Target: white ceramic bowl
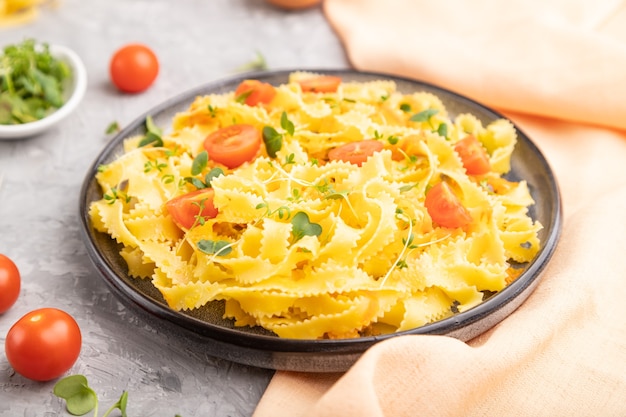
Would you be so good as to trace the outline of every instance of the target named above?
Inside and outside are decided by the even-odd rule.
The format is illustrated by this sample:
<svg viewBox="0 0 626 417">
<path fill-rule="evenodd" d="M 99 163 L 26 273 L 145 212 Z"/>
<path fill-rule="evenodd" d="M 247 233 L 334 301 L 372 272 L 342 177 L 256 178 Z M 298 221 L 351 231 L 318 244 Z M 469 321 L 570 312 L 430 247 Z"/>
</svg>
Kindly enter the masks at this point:
<svg viewBox="0 0 626 417">
<path fill-rule="evenodd" d="M 14 125 L 4 125 L 0 124 L 0 140 L 15 140 L 34 136 L 43 132 L 58 123 L 69 115 L 79 104 L 84 96 L 87 85 L 87 74 L 84 64 L 78 55 L 73 51 L 65 46 L 57 45 L 50 45 L 50 50 L 51 54 L 67 63 L 70 67 L 72 71 L 71 75 L 66 81 L 64 93 L 65 99 L 64 105 L 51 114 L 42 119 L 32 122 Z"/>
</svg>

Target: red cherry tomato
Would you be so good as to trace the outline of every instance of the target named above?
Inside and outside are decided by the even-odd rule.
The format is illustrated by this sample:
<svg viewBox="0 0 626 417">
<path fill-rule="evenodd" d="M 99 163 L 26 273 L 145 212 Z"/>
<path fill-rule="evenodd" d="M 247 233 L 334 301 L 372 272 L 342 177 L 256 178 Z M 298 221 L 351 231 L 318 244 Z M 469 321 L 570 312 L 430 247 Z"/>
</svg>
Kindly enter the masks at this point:
<svg viewBox="0 0 626 417">
<path fill-rule="evenodd" d="M 469 135 L 457 142 L 454 149 L 459 155 L 468 175 L 482 175 L 488 173 L 491 169 L 489 157 L 486 150 L 480 142 L 473 135 Z"/>
<path fill-rule="evenodd" d="M 137 93 L 145 90 L 153 83 L 157 76 L 159 71 L 159 62 L 154 52 L 147 46 L 140 44 L 128 44 L 117 50 L 114 54 L 110 62 L 110 76 L 113 83 L 120 91 L 131 93 Z"/>
<path fill-rule="evenodd" d="M 201 219 L 213 218 L 217 216 L 218 212 L 213 203 L 214 193 L 212 188 L 205 188 L 176 197 L 166 202 L 166 208 L 176 224 L 183 228 L 188 229 L 201 221 Z"/>
<path fill-rule="evenodd" d="M 80 354 L 82 339 L 80 328 L 72 316 L 61 310 L 54 308 L 43 308 L 29 312 L 12 326 L 7 334 L 5 342 L 5 351 L 7 359 L 15 371 L 27 378 L 38 381 L 48 381 L 59 377 L 69 370 L 76 361 Z"/>
<path fill-rule="evenodd" d="M 328 153 L 329 160 L 334 161 L 338 160 L 351 163 L 360 166 L 372 155 L 376 152 L 380 152 L 384 147 L 383 143 L 377 140 L 365 140 L 345 144 L 332 149 Z"/>
<path fill-rule="evenodd" d="M 448 184 L 444 182 L 440 182 L 428 190 L 425 197 L 425 206 L 432 220 L 439 225 L 446 228 L 458 228 L 463 227 L 470 223 L 472 219 L 470 214 L 452 190 Z"/>
<path fill-rule="evenodd" d="M 341 82 L 341 78 L 336 76 L 324 75 L 320 76 L 304 79 L 297 81 L 300 85 L 303 92 L 310 92 L 325 93 L 336 92 L 338 87 Z"/>
<path fill-rule="evenodd" d="M 258 129 L 251 125 L 243 124 L 235 124 L 218 130 L 208 135 L 204 142 L 204 147 L 208 153 L 210 159 L 224 165 L 229 168 L 235 168 L 246 162 L 252 161 L 258 153 L 262 143 L 261 133 Z"/>
<path fill-rule="evenodd" d="M 0 314 L 6 312 L 15 303 L 19 296 L 21 285 L 21 279 L 19 271 L 16 265 L 11 259 L 0 253 Z"/>
<path fill-rule="evenodd" d="M 250 106 L 254 106 L 260 103 L 266 104 L 272 101 L 272 100 L 276 94 L 276 90 L 271 84 L 262 82 L 257 80 L 244 80 L 237 88 L 235 91 L 235 98 L 241 98 L 244 103 Z"/>
</svg>

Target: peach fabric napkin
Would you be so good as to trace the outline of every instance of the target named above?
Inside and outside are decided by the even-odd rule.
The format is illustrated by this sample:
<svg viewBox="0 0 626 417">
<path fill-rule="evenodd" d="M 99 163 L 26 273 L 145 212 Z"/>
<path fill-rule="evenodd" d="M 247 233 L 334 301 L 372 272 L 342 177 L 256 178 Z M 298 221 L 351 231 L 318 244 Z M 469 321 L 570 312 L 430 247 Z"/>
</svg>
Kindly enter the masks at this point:
<svg viewBox="0 0 626 417">
<path fill-rule="evenodd" d="M 466 343 L 444 336 L 409 336 L 395 338 L 372 347 L 346 374 L 312 374 L 276 372 L 253 417 L 374 416 L 626 416 L 626 130 L 626 2 L 610 0 L 475 0 L 466 2 L 455 0 L 325 0 L 324 11 L 343 43 L 355 69 L 378 71 L 413 77 L 449 88 L 500 110 L 528 134 L 545 155 L 559 180 L 564 206 L 564 227 L 559 245 L 536 290 L 518 310 L 490 331 Z"/>
</svg>

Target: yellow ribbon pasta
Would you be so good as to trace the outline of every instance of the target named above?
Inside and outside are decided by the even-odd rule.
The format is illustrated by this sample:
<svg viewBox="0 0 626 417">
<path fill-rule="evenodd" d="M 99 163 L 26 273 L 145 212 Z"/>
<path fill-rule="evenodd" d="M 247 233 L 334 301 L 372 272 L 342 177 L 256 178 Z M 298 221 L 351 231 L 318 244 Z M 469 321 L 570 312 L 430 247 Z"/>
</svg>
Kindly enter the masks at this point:
<svg viewBox="0 0 626 417">
<path fill-rule="evenodd" d="M 527 209 L 534 203 L 525 182 L 510 182 L 502 177 L 510 170 L 510 159 L 517 140 L 513 124 L 500 119 L 485 126 L 471 114 L 458 115 L 452 121 L 440 99 L 431 93 L 400 93 L 393 81 L 342 82 L 335 92 L 303 92 L 297 80 L 317 75 L 298 72 L 284 85 L 274 86 L 275 96 L 267 103 L 249 106 L 232 92 L 197 97 L 187 110 L 175 115 L 170 132 L 161 136 L 161 144 L 142 145 L 140 136 L 126 139 L 124 155 L 100 169 L 97 178 L 104 194 L 101 200 L 91 203 L 90 214 L 94 228 L 109 235 L 123 246 L 121 254 L 128 264 L 130 277 L 150 279 L 173 310 L 195 309 L 215 300 L 225 301 L 224 317 L 232 319 L 237 326 L 261 326 L 281 337 L 307 339 L 356 337 L 411 329 L 469 309 L 482 302 L 485 292 L 498 292 L 515 279 L 517 263 L 530 262 L 540 249 L 538 233 L 542 226 L 530 217 Z M 200 173 L 194 166 L 200 159 L 206 135 L 238 122 L 251 125 L 260 131 L 271 127 L 280 139 L 280 147 L 271 152 L 263 145 L 254 159 L 230 170 L 209 158 Z M 434 221 L 424 203 L 427 192 L 440 181 L 450 185 L 472 220 L 462 227 L 443 227 Z M 198 218 L 191 228 L 178 226 L 166 207 L 169 200 L 210 185 L 217 214 L 214 218 Z M 470 134 L 486 149 L 491 169 L 482 175 L 468 175 L 455 144 Z M 380 150 L 370 155 L 362 165 L 328 158 L 329 151 L 340 146 L 366 140 L 380 141 Z M 222 169 L 206 185 L 203 180 L 211 168 Z"/>
</svg>

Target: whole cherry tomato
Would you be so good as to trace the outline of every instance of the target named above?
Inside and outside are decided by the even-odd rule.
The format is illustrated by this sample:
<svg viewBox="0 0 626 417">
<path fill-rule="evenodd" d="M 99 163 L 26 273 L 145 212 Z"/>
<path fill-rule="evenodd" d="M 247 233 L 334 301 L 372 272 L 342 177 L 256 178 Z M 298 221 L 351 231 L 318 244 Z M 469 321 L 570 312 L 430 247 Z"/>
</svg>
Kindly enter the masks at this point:
<svg viewBox="0 0 626 417">
<path fill-rule="evenodd" d="M 115 52 L 110 62 L 110 76 L 113 83 L 120 91 L 131 93 L 137 93 L 145 90 L 153 83 L 157 76 L 159 71 L 159 62 L 154 52 L 148 47 L 142 44 L 129 44 L 122 47 Z"/>
<path fill-rule="evenodd" d="M 6 312 L 17 300 L 20 292 L 21 284 L 21 279 L 19 271 L 16 265 L 11 259 L 0 253 L 0 314 Z"/>
<path fill-rule="evenodd" d="M 27 378 L 38 381 L 48 381 L 59 377 L 69 370 L 76 361 L 81 350 L 82 338 L 80 328 L 72 316 L 61 310 L 54 308 L 42 308 L 27 313 L 12 326 L 7 334 L 5 342 L 5 351 L 7 359 L 15 371 Z"/>
</svg>

